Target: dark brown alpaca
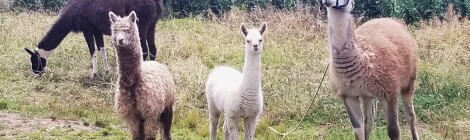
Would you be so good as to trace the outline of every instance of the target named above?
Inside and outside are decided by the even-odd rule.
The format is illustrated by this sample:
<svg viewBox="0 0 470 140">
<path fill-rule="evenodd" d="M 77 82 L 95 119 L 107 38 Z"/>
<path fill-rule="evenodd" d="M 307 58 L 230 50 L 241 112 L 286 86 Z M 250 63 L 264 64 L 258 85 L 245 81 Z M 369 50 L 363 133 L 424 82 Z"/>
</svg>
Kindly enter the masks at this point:
<svg viewBox="0 0 470 140">
<path fill-rule="evenodd" d="M 97 67 L 95 51 L 95 43 L 103 59 L 105 72 L 109 70 L 106 58 L 106 54 L 104 49 L 103 34 L 107 35 L 111 35 L 110 24 L 108 13 L 111 11 L 116 14 L 122 16 L 128 15 L 131 11 L 135 11 L 139 18 L 138 24 L 140 40 L 144 60 L 149 56 L 150 60 L 155 60 L 157 50 L 155 44 L 155 26 L 164 8 L 163 0 L 70 0 L 60 13 L 58 18 L 46 35 L 39 43 L 38 46 L 34 52 L 25 48 L 27 52 L 31 54 L 31 59 L 32 71 L 36 74 L 41 74 L 44 70 L 46 66 L 46 61 L 53 51 L 70 32 L 83 32 L 86 41 L 89 49 L 92 60 L 93 68 L 92 76 L 97 73 Z"/>
</svg>

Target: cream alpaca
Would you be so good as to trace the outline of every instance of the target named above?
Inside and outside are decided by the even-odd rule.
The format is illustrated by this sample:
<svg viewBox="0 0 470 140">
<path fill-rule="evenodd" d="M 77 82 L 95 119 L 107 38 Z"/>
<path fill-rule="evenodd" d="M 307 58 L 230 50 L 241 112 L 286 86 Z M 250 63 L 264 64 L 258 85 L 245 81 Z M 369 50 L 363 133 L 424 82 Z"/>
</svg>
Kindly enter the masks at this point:
<svg viewBox="0 0 470 140">
<path fill-rule="evenodd" d="M 263 99 L 261 87 L 261 53 L 263 49 L 262 38 L 267 26 L 264 22 L 260 29 L 249 29 L 249 31 L 243 23 L 241 26 L 241 30 L 245 38 L 245 57 L 243 70 L 243 74 L 233 68 L 225 66 L 216 67 L 209 76 L 206 85 L 206 96 L 209 110 L 210 126 L 210 140 L 217 140 L 217 131 L 220 115 L 224 113 L 225 120 L 224 122 L 225 140 L 238 140 L 238 131 L 237 124 L 239 117 L 244 119 L 245 140 L 252 140 L 254 137 L 255 130 L 258 117 L 263 108 Z"/>
<path fill-rule="evenodd" d="M 128 17 L 120 18 L 110 11 L 109 15 L 111 23 L 112 35 L 112 42 L 116 49 L 118 65 L 118 76 L 117 88 L 115 96 L 115 108 L 120 116 L 126 121 L 130 130 L 133 140 L 151 139 L 155 139 L 157 130 L 160 126 L 162 133 L 162 139 L 167 140 L 171 139 L 170 134 L 170 130 L 172 121 L 174 96 L 176 92 L 173 78 L 167 68 L 163 65 L 155 61 L 143 61 L 138 30 L 136 22 L 138 20 L 135 12 L 131 12 Z"/>
<path fill-rule="evenodd" d="M 331 69 L 330 72 L 332 88 L 343 101 L 353 127 L 356 138 L 360 140 L 368 139 L 373 126 L 374 116 L 374 106 L 373 99 L 377 98 L 383 103 L 386 115 L 387 123 L 387 130 L 389 138 L 393 140 L 398 140 L 400 133 L 398 118 L 398 97 L 402 97 L 406 118 L 410 128 L 413 139 L 418 140 L 419 138 L 416 128 L 416 124 L 415 113 L 413 105 L 414 85 L 416 77 L 417 57 L 417 44 L 415 40 L 401 21 L 387 18 L 374 19 L 365 23 L 355 30 L 353 17 L 350 13 L 352 10 L 352 0 L 323 0 L 323 4 L 327 7 L 328 15 L 328 29 L 330 60 Z"/>
</svg>

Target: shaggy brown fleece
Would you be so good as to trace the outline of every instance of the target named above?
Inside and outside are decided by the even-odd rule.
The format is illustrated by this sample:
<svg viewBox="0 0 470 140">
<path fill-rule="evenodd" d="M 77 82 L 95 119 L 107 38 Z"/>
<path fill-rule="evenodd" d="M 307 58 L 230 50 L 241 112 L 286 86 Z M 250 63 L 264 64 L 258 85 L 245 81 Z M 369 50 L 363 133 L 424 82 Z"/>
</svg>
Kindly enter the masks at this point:
<svg viewBox="0 0 470 140">
<path fill-rule="evenodd" d="M 171 139 L 170 134 L 170 130 L 172 121 L 174 97 L 176 90 L 173 78 L 167 67 L 155 61 L 144 61 L 140 58 L 142 53 L 140 48 L 137 24 L 136 25 L 137 18 L 134 11 L 127 17 L 121 18 L 110 12 L 112 35 L 112 40 L 117 52 L 118 68 L 118 80 L 115 98 L 115 107 L 120 116 L 128 123 L 133 139 L 137 140 L 144 139 L 155 139 L 158 127 L 162 128 L 162 139 L 166 140 Z"/>
</svg>

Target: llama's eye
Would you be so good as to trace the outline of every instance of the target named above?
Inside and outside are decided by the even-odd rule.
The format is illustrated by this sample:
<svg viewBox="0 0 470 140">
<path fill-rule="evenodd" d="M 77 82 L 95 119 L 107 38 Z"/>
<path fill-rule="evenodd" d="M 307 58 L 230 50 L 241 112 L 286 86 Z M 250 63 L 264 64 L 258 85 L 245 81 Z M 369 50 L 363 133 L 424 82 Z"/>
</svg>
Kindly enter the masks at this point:
<svg viewBox="0 0 470 140">
<path fill-rule="evenodd" d="M 264 40 L 260 39 L 259 42 L 262 42 Z"/>
<path fill-rule="evenodd" d="M 248 40 L 247 39 L 247 43 L 250 43 L 252 41 Z"/>
</svg>

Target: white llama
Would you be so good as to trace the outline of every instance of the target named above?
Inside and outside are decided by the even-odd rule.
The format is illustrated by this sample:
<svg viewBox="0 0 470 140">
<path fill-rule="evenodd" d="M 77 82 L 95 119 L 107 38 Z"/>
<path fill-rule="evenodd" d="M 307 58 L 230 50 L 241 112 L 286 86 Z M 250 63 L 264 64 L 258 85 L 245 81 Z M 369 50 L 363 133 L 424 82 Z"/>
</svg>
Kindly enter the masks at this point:
<svg viewBox="0 0 470 140">
<path fill-rule="evenodd" d="M 244 119 L 245 140 L 252 140 L 254 137 L 257 119 L 263 108 L 263 98 L 261 88 L 261 53 L 263 49 L 263 42 L 262 44 L 263 34 L 267 27 L 267 23 L 265 21 L 259 29 L 247 29 L 245 25 L 241 23 L 241 30 L 245 38 L 245 57 L 243 70 L 243 74 L 233 68 L 225 66 L 220 66 L 214 69 L 208 78 L 206 85 L 206 96 L 209 110 L 210 126 L 210 140 L 217 140 L 217 131 L 220 115 L 223 114 L 225 118 L 224 123 L 224 135 L 226 140 L 238 140 L 238 131 L 237 124 L 239 117 Z"/>
<path fill-rule="evenodd" d="M 352 4 L 354 0 L 323 0 L 323 4 L 327 7 L 328 17 L 328 34 L 330 58 L 330 75 L 332 86 L 332 90 L 342 99 L 354 130 L 356 139 L 361 140 L 369 139 L 369 136 L 372 129 L 374 118 L 374 106 L 373 99 L 378 98 L 383 104 L 385 110 L 387 125 L 387 130 L 389 138 L 393 140 L 398 140 L 400 135 L 400 130 L 398 120 L 398 102 L 400 95 L 403 102 L 405 114 L 413 139 L 418 140 L 419 138 L 416 128 L 416 116 L 413 105 L 414 87 L 415 80 L 417 76 L 417 59 L 418 46 L 415 40 L 402 21 L 388 18 L 382 18 L 370 20 L 356 29 L 354 23 L 353 17 L 350 13 L 353 8 Z"/>
</svg>

